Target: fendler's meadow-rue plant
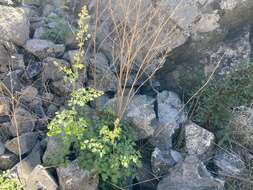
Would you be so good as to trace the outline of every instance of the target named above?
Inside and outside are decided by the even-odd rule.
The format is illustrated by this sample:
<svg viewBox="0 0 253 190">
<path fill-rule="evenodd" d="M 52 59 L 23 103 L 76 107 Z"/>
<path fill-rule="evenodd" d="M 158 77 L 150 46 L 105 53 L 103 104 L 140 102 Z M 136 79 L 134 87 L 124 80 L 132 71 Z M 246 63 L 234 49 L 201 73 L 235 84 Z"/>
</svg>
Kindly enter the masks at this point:
<svg viewBox="0 0 253 190">
<path fill-rule="evenodd" d="M 86 7 L 83 8 L 80 14 L 79 25 L 79 30 L 76 37 L 78 42 L 79 50 L 75 57 L 75 63 L 72 67 L 72 69 L 60 66 L 59 67 L 65 74 L 67 79 L 72 85 L 72 91 L 68 105 L 65 110 L 57 113 L 55 117 L 50 123 L 48 127 L 48 136 L 53 136 L 62 140 L 64 145 L 66 148 L 66 157 L 70 147 L 74 150 L 76 158 L 79 162 L 80 166 L 90 171 L 95 175 L 100 177 L 99 189 L 113 189 L 117 186 L 126 186 L 129 176 L 133 177 L 133 174 L 136 168 L 140 166 L 140 155 L 139 151 L 135 150 L 135 144 L 133 136 L 128 131 L 128 125 L 119 120 L 112 113 L 92 113 L 95 115 L 96 119 L 90 117 L 88 112 L 92 109 L 86 104 L 103 94 L 104 93 L 92 88 L 77 88 L 76 82 L 78 81 L 79 74 L 84 68 L 82 61 L 84 54 L 84 45 L 88 38 L 88 26 L 85 21 L 89 17 Z"/>
</svg>

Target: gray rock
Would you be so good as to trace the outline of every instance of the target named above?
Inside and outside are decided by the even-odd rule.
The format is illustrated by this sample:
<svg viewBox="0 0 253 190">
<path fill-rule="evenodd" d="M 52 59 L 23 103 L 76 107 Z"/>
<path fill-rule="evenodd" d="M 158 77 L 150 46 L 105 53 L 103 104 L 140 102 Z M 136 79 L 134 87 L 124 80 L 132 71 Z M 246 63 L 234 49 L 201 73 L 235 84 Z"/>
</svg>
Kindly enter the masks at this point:
<svg viewBox="0 0 253 190">
<path fill-rule="evenodd" d="M 244 173 L 246 168 L 245 164 L 241 157 L 237 154 L 232 152 L 224 151 L 220 151 L 216 153 L 214 157 L 214 161 L 215 165 L 219 168 L 218 173 L 222 176 L 228 176 L 226 175 L 233 176 L 238 176 Z"/>
<path fill-rule="evenodd" d="M 214 145 L 215 141 L 214 143 L 215 138 L 214 134 L 201 127 L 194 123 L 191 122 L 185 125 L 185 133 L 186 149 L 189 154 L 194 155 L 198 155 L 200 156 L 205 154 L 206 155 L 208 151 L 210 151 Z"/>
<path fill-rule="evenodd" d="M 13 70 L 22 69 L 26 68 L 25 67 L 24 59 L 24 55 L 22 54 L 18 54 L 16 53 L 12 55 L 11 58 L 11 64 L 12 64 L 11 66 Z"/>
<path fill-rule="evenodd" d="M 43 59 L 50 56 L 55 56 L 61 54 L 63 54 L 65 50 L 65 46 L 62 44 L 57 45 L 52 42 L 47 40 L 35 39 L 29 39 L 31 40 L 27 40 L 25 47 L 26 50 L 31 53 L 38 57 L 38 58 Z"/>
<path fill-rule="evenodd" d="M 46 166 L 58 165 L 64 162 L 65 160 L 66 155 L 68 152 L 68 148 L 66 145 L 65 146 L 61 140 L 54 137 L 48 137 L 47 147 L 45 152 L 43 156 L 43 165 Z"/>
<path fill-rule="evenodd" d="M 44 167 L 40 165 L 37 165 L 33 170 L 29 177 L 29 180 L 27 180 L 27 183 L 25 187 L 26 190 L 46 189 L 47 190 L 58 190 L 58 186 L 54 179 Z"/>
<path fill-rule="evenodd" d="M 0 3 L 7 5 L 14 5 L 13 1 L 11 0 L 0 0 Z"/>
<path fill-rule="evenodd" d="M 42 72 L 42 64 L 41 62 L 37 62 L 35 63 L 29 64 L 26 68 L 25 72 L 26 74 L 27 79 L 32 79 L 37 76 Z"/>
<path fill-rule="evenodd" d="M 9 70 L 9 66 L 10 58 L 8 52 L 2 44 L 0 44 L 0 72 L 7 72 Z"/>
<path fill-rule="evenodd" d="M 23 183 L 21 184 L 26 184 L 31 180 L 30 175 L 35 167 L 40 164 L 41 164 L 41 152 L 40 145 L 38 142 L 34 147 L 32 151 L 27 157 L 22 160 L 16 165 L 11 169 L 12 173 L 16 176 L 18 177 L 18 179 Z"/>
<path fill-rule="evenodd" d="M 81 190 L 79 189 L 86 190 L 96 190 L 98 185 L 98 180 L 97 176 L 91 176 L 90 172 L 87 171 L 80 168 L 77 161 L 74 161 L 70 163 L 65 167 L 58 167 L 57 169 L 58 179 L 59 177 L 60 188 L 63 190 Z"/>
<path fill-rule="evenodd" d="M 34 87 L 30 85 L 30 86 L 25 87 L 21 92 L 21 100 L 25 102 L 26 103 L 30 103 L 37 99 L 38 99 L 38 90 Z"/>
<path fill-rule="evenodd" d="M 0 155 L 4 154 L 5 151 L 5 147 L 3 141 L 2 143 L 0 139 Z"/>
<path fill-rule="evenodd" d="M 138 139 L 144 139 L 153 135 L 154 131 L 154 129 L 152 126 L 152 122 L 156 117 L 154 109 L 154 99 L 150 97 L 143 95 L 136 95 L 130 102 L 125 110 L 124 115 L 124 119 L 127 119 L 126 120 L 134 125 L 133 129 L 136 130 Z M 114 98 L 110 100 L 109 100 L 107 104 L 105 105 L 105 109 L 110 109 L 116 112 L 117 112 L 120 99 L 121 98 Z M 127 100 L 123 98 L 123 106 L 125 105 Z"/>
<path fill-rule="evenodd" d="M 18 161 L 18 156 L 12 153 L 7 153 L 0 155 L 0 170 L 7 170 L 12 168 Z"/>
<path fill-rule="evenodd" d="M 115 73 L 111 70 L 115 67 L 110 68 L 110 66 L 108 60 L 105 55 L 101 52 L 100 52 L 98 53 L 97 53 L 94 59 L 91 59 L 91 69 L 90 73 L 93 73 L 94 76 L 91 77 L 95 79 L 92 79 L 94 80 L 89 82 L 91 85 L 96 87 L 96 89 L 106 92 L 109 91 L 116 91 L 117 85 L 117 79 Z"/>
<path fill-rule="evenodd" d="M 169 169 L 173 167 L 178 162 L 182 160 L 183 160 L 183 156 L 178 152 L 173 150 L 163 151 L 162 151 L 157 148 L 155 148 L 155 149 L 152 153 L 151 159 L 152 171 L 158 176 L 162 176 L 168 173 Z"/>
<path fill-rule="evenodd" d="M 35 145 L 38 137 L 38 133 L 28 132 L 29 133 L 25 133 L 18 137 L 13 138 L 13 139 L 8 141 L 5 143 L 5 147 L 10 151 L 16 154 L 17 155 L 21 154 L 22 155 L 27 153 L 30 152 Z"/>
<path fill-rule="evenodd" d="M 12 119 L 12 124 L 10 128 L 10 129 L 12 136 L 16 137 L 18 133 L 20 135 L 24 133 L 33 131 L 35 126 L 35 119 L 26 109 L 19 107 L 14 110 L 14 115 Z"/>
<path fill-rule="evenodd" d="M 171 169 L 169 175 L 161 180 L 158 185 L 157 190 L 169 190 L 173 189 L 174 190 L 204 190 L 202 189 L 209 190 L 223 190 L 224 188 L 224 181 L 222 181 L 211 176 L 211 174 L 209 173 L 204 165 L 197 157 L 193 156 L 189 156 L 183 161 L 178 163 L 175 167 Z"/>
<path fill-rule="evenodd" d="M 40 28 L 36 28 L 33 36 L 34 39 L 43 39 L 43 35 L 45 34 L 46 30 L 46 28 L 44 27 L 38 27 Z"/>
<path fill-rule="evenodd" d="M 10 113 L 10 112 L 11 108 L 10 110 L 11 104 L 10 99 L 7 97 L 2 96 L 1 98 L 0 96 L 0 116 L 9 115 Z"/>
<path fill-rule="evenodd" d="M 63 80 L 64 74 L 61 70 L 60 67 L 61 66 L 67 67 L 70 67 L 69 63 L 66 61 L 61 59 L 51 58 L 53 57 L 49 57 L 44 60 L 43 61 L 43 67 L 42 78 L 43 82 L 46 82 L 48 80 L 56 81 L 61 80 Z M 58 67 L 55 63 L 59 64 L 60 66 L 59 65 Z"/>
<path fill-rule="evenodd" d="M 0 88 L 4 90 L 9 91 L 13 93 L 15 93 L 17 91 L 21 92 L 19 91 L 22 89 L 23 85 L 20 80 L 20 70 L 16 70 L 16 71 L 9 72 L 5 77 L 2 82 L 4 83 L 0 83 Z"/>
<path fill-rule="evenodd" d="M 25 15 L 25 11 L 20 8 L 16 8 L 5 6 L 0 5 L 0 38 L 1 40 L 10 41 L 18 45 L 24 45 L 26 41 L 29 37 L 29 26 L 30 26 L 28 18 L 26 14 Z"/>
<path fill-rule="evenodd" d="M 4 142 L 4 143 L 9 139 L 12 137 L 10 130 L 11 123 L 9 122 L 4 122 L 6 123 L 1 123 L 0 126 L 0 141 Z"/>
<path fill-rule="evenodd" d="M 172 137 L 176 130 L 179 129 L 180 125 L 181 124 L 185 122 L 187 118 L 185 113 L 184 110 L 184 106 L 179 98 L 174 92 L 164 91 L 157 95 L 157 99 L 158 119 L 154 124 L 155 128 L 155 131 L 151 141 L 152 144 L 162 150 L 167 149 L 169 149 L 172 145 Z"/>
</svg>

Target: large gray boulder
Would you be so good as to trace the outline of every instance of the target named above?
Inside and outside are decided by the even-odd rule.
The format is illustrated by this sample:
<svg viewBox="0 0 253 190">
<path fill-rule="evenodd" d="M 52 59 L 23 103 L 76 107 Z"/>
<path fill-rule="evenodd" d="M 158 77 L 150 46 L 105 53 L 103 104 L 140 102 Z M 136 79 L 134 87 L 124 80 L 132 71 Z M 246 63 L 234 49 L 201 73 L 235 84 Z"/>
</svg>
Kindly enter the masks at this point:
<svg viewBox="0 0 253 190">
<path fill-rule="evenodd" d="M 178 163 L 175 167 L 171 169 L 169 175 L 161 180 L 158 185 L 157 190 L 172 190 L 170 189 L 177 190 L 204 190 L 202 189 L 209 190 L 223 190 L 224 188 L 224 181 L 222 181 L 211 176 L 211 174 L 209 173 L 204 165 L 197 157 L 193 156 L 189 156 L 183 161 Z"/>
<path fill-rule="evenodd" d="M 244 174 L 246 170 L 246 166 L 242 158 L 239 154 L 233 152 L 227 151 L 223 151 L 221 150 L 216 153 L 214 157 L 214 163 L 218 168 L 218 173 L 222 176 L 239 176 Z"/>
<path fill-rule="evenodd" d="M 133 130 L 135 130 L 137 134 L 137 138 L 140 139 L 144 139 L 153 135 L 154 131 L 153 127 L 152 122 L 156 117 L 154 109 L 154 99 L 148 96 L 144 95 L 135 95 L 132 100 L 127 103 L 125 102 L 128 102 L 127 98 L 114 98 L 108 101 L 106 105 L 105 104 L 105 109 L 109 109 L 113 111 L 117 112 L 118 109 L 123 110 L 124 112 L 123 116 L 126 121 L 130 122 L 133 126 Z M 121 109 L 119 109 L 120 105 L 122 105 Z M 121 114 L 121 110 L 120 113 L 118 114 Z"/>
<path fill-rule="evenodd" d="M 54 137 L 48 137 L 47 142 L 47 147 L 45 152 L 43 156 L 43 165 L 46 166 L 58 165 L 64 162 L 65 161 L 65 157 L 67 153 L 68 149 L 69 148 L 65 145 L 64 145 L 62 140 Z"/>
<path fill-rule="evenodd" d="M 164 150 L 169 149 L 172 145 L 172 137 L 176 130 L 180 128 L 180 124 L 184 123 L 187 119 L 186 115 L 184 111 L 184 106 L 178 96 L 174 92 L 168 91 L 163 91 L 157 95 L 157 107 L 158 119 L 155 123 L 155 129 L 153 137 L 150 142 L 155 146 L 162 150 Z"/>
<path fill-rule="evenodd" d="M 194 155 L 203 156 L 203 155 L 207 156 L 208 151 L 210 151 L 214 145 L 215 141 L 214 143 L 215 138 L 214 134 L 201 127 L 194 123 L 190 122 L 184 126 L 185 128 L 185 136 L 186 150 L 189 154 Z"/>
<path fill-rule="evenodd" d="M 0 40 L 9 41 L 21 46 L 25 44 L 26 40 L 30 39 L 29 38 L 29 28 L 30 26 L 28 18 L 24 10 L 20 8 L 15 8 L 7 6 L 4 6 L 0 5 Z"/>
<path fill-rule="evenodd" d="M 37 165 L 33 170 L 30 175 L 29 178 L 29 180 L 27 180 L 27 183 L 25 187 L 26 190 L 35 190 L 39 189 L 54 190 L 58 190 L 58 186 L 54 179 L 46 169 L 41 165 Z"/>
<path fill-rule="evenodd" d="M 11 170 L 11 171 L 15 177 L 16 176 L 22 183 L 23 184 L 28 184 L 26 183 L 30 181 L 30 175 L 35 167 L 40 164 L 41 164 L 41 152 L 40 145 L 41 144 L 37 143 L 32 150 L 30 154 L 14 166 Z"/>
<path fill-rule="evenodd" d="M 22 155 L 31 151 L 35 145 L 37 141 L 38 135 L 38 133 L 36 132 L 27 132 L 29 133 L 25 133 L 20 136 L 14 138 L 10 140 L 5 143 L 5 147 L 11 152 L 15 153 L 17 155 Z"/>
<path fill-rule="evenodd" d="M 18 156 L 12 153 L 7 153 L 0 155 L 0 170 L 6 170 L 10 169 L 19 161 Z"/>
<path fill-rule="evenodd" d="M 12 125 L 10 126 L 10 130 L 13 137 L 15 137 L 24 133 L 30 132 L 34 130 L 36 118 L 29 112 L 25 109 L 21 107 L 14 109 L 14 115 L 12 119 Z"/>
<path fill-rule="evenodd" d="M 65 50 L 65 46 L 62 44 L 55 44 L 52 42 L 48 40 L 32 39 L 29 40 L 28 39 L 25 45 L 25 49 L 29 52 L 33 54 L 39 58 L 42 59 L 46 58 L 50 56 L 54 56 L 63 54 Z"/>
<path fill-rule="evenodd" d="M 88 171 L 80 168 L 77 161 L 73 161 L 66 166 L 61 166 L 57 168 L 57 174 L 59 179 L 60 187 L 63 190 L 96 190 L 98 185 L 98 180 L 97 176 L 91 176 L 91 173 Z"/>
<path fill-rule="evenodd" d="M 178 162 L 182 160 L 183 160 L 183 156 L 178 152 L 174 150 L 171 149 L 171 150 L 162 151 L 157 148 L 155 148 L 155 149 L 152 153 L 151 158 L 151 162 L 152 170 L 157 176 L 161 176 L 166 175 L 169 171 L 169 169 L 173 167 Z"/>
</svg>

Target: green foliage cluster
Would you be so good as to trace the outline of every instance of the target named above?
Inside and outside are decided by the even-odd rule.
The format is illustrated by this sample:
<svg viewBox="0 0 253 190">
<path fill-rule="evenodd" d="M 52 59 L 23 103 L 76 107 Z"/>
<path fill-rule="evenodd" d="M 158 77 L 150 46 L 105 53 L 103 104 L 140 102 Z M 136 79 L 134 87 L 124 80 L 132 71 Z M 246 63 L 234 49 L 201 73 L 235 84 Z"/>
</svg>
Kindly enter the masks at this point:
<svg viewBox="0 0 253 190">
<path fill-rule="evenodd" d="M 53 23 L 54 25 L 54 27 L 47 27 L 45 31 L 42 35 L 43 40 L 44 39 L 47 39 L 52 41 L 57 44 L 64 43 L 65 43 L 66 38 L 71 35 L 72 32 L 70 27 L 68 23 L 64 17 L 60 16 L 49 16 L 51 17 L 47 17 L 45 20 L 46 23 Z"/>
<path fill-rule="evenodd" d="M 230 73 L 225 76 L 218 78 L 212 80 L 193 100 L 189 112 L 192 112 L 192 117 L 191 119 L 200 125 L 209 129 L 215 132 L 217 136 L 220 143 L 224 143 L 230 137 L 225 137 L 230 134 L 229 130 L 228 125 L 232 115 L 233 108 L 244 105 L 248 105 L 252 103 L 253 97 L 253 63 L 249 62 L 243 62 L 239 65 L 234 67 L 234 68 Z M 190 71 L 189 75 L 184 75 L 181 81 L 182 84 L 186 85 L 193 82 L 193 84 L 199 84 L 192 87 L 193 90 L 188 92 L 187 98 L 189 98 L 202 86 L 205 81 L 203 78 L 203 75 L 199 74 L 202 72 L 201 70 L 195 73 Z"/>
<path fill-rule="evenodd" d="M 8 173 L 4 172 L 2 173 L 0 173 L 0 190 L 22 190 L 22 187 L 19 185 L 18 184 L 16 180 L 8 176 Z"/>
<path fill-rule="evenodd" d="M 84 67 L 81 60 L 84 54 L 84 44 L 87 39 L 87 24 L 83 23 L 88 14 L 87 9 L 84 7 L 80 14 L 79 27 L 80 28 L 77 34 L 77 40 L 79 43 L 79 50 L 75 57 L 75 63 L 71 68 L 67 68 L 59 66 L 62 71 L 66 74 L 66 78 L 72 85 L 74 89 L 70 96 L 70 99 L 65 110 L 57 113 L 55 117 L 50 123 L 48 127 L 48 136 L 53 136 L 62 139 L 64 146 L 62 147 L 70 147 L 74 150 L 76 157 L 79 162 L 80 166 L 99 176 L 101 180 L 100 181 L 101 189 L 108 189 L 108 185 L 109 184 L 126 185 L 127 179 L 140 164 L 140 153 L 135 148 L 134 136 L 128 130 L 127 124 L 123 123 L 119 119 L 115 118 L 113 114 L 109 113 L 92 113 L 93 117 L 92 118 L 90 113 L 91 109 L 87 105 L 89 102 L 102 95 L 103 93 L 92 88 L 77 88 L 76 84 L 79 74 Z M 113 189 L 111 185 L 109 189 Z"/>
<path fill-rule="evenodd" d="M 84 168 L 89 170 L 100 176 L 102 181 L 106 181 L 118 185 L 127 185 L 122 182 L 127 182 L 127 177 L 130 176 L 136 167 L 140 166 L 140 153 L 135 148 L 134 138 L 130 134 L 127 129 L 127 125 L 122 123 L 112 115 L 108 113 L 100 113 L 98 119 L 89 118 L 87 113 L 83 110 L 84 104 L 101 95 L 101 92 L 97 92 L 93 89 L 81 89 L 77 91 L 74 91 L 69 102 L 69 108 L 59 113 L 57 113 L 55 118 L 51 122 L 48 127 L 49 131 L 47 135 L 62 138 L 65 144 L 74 144 L 74 149 L 80 164 Z"/>
</svg>

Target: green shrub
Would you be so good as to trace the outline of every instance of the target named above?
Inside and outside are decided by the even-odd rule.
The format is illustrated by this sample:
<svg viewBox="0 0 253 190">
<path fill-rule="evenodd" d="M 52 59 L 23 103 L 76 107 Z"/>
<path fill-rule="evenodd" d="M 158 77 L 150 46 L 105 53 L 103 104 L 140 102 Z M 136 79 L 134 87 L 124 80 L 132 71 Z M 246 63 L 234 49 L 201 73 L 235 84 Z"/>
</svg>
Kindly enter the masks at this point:
<svg viewBox="0 0 253 190">
<path fill-rule="evenodd" d="M 16 180 L 17 179 L 14 179 L 8 176 L 8 173 L 4 172 L 2 173 L 0 173 L 0 190 L 22 190 L 22 187 L 19 185 L 18 184 Z"/>
<path fill-rule="evenodd" d="M 215 132 L 217 136 L 219 141 L 223 143 L 224 140 L 227 140 L 227 136 L 230 132 L 228 126 L 229 122 L 231 119 L 233 108 L 243 105 L 248 105 L 252 103 L 253 97 L 253 63 L 247 62 L 242 62 L 240 65 L 235 67 L 230 73 L 223 77 L 220 77 L 220 79 L 213 79 L 199 95 L 194 98 L 194 109 L 192 115 L 192 120 L 204 127 Z M 196 92 L 195 90 L 192 94 Z M 200 88 L 201 86 L 197 87 Z"/>
<path fill-rule="evenodd" d="M 114 115 L 108 112 L 104 113 L 96 113 L 87 106 L 89 102 L 102 95 L 104 93 L 91 88 L 79 88 L 78 90 L 76 83 L 78 79 L 79 73 L 83 70 L 84 66 L 81 61 L 81 58 L 84 54 L 84 43 L 87 39 L 87 25 L 83 22 L 88 15 L 85 7 L 80 14 L 79 27 L 80 28 L 77 34 L 77 40 L 79 43 L 79 51 L 75 57 L 75 63 L 72 69 L 60 66 L 59 64 L 55 63 L 66 74 L 66 78 L 72 85 L 74 90 L 72 92 L 66 109 L 56 114 L 55 118 L 50 123 L 48 127 L 48 136 L 53 136 L 62 139 L 65 146 L 62 147 L 68 147 L 68 152 L 70 147 L 74 150 L 75 156 L 79 162 L 80 166 L 90 171 L 95 175 L 100 176 L 100 189 L 113 189 L 113 184 L 120 186 L 126 185 L 127 179 L 140 164 L 140 153 L 135 148 L 134 136 L 128 129 L 127 124 L 114 117 Z"/>
<path fill-rule="evenodd" d="M 53 42 L 58 44 L 61 43 L 65 43 L 66 38 L 71 35 L 72 32 L 70 27 L 68 23 L 64 17 L 58 16 L 52 16 L 45 19 L 46 23 L 53 23 L 56 25 L 52 28 L 46 28 L 45 32 L 42 34 L 42 38 L 45 39 L 47 39 L 53 41 Z"/>
</svg>

